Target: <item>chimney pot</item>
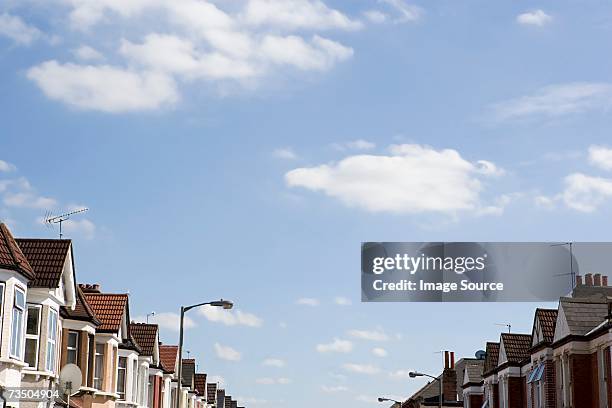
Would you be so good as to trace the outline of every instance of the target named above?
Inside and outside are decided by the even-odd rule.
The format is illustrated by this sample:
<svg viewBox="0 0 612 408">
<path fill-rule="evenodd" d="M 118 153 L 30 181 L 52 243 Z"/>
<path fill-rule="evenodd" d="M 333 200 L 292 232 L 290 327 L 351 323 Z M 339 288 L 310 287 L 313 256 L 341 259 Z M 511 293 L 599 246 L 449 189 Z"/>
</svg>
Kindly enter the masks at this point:
<svg viewBox="0 0 612 408">
<path fill-rule="evenodd" d="M 577 286 L 582 286 L 583 284 L 583 277 L 580 275 L 576 275 L 576 286 L 579 287 Z"/>
<path fill-rule="evenodd" d="M 602 275 L 602 285 L 603 287 L 607 287 L 608 285 L 608 276 Z"/>
<path fill-rule="evenodd" d="M 455 368 L 455 354 L 456 353 L 452 352 L 450 354 L 450 368 L 453 369 Z"/>
<path fill-rule="evenodd" d="M 444 368 L 447 369 L 449 368 L 449 353 L 448 351 L 444 351 Z"/>
<path fill-rule="evenodd" d="M 585 276 L 585 286 L 593 286 L 593 275 L 591 273 L 587 273 Z"/>
<path fill-rule="evenodd" d="M 594 286 L 600 287 L 602 286 L 601 275 L 600 273 L 594 275 Z"/>
</svg>

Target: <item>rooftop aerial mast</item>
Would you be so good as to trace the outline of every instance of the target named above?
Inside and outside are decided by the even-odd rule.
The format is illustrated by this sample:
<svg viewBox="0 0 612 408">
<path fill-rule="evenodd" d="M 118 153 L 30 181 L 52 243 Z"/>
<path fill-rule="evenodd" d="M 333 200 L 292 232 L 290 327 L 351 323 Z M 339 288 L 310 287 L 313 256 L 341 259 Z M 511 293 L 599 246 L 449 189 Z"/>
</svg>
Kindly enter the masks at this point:
<svg viewBox="0 0 612 408">
<path fill-rule="evenodd" d="M 76 210 L 59 215 L 55 216 L 48 214 L 45 218 L 44 223 L 50 225 L 55 224 L 59 224 L 59 237 L 61 240 L 63 236 L 62 229 L 62 223 L 68 220 L 73 215 L 79 214 L 88 211 L 88 208 L 83 208 Z"/>
</svg>

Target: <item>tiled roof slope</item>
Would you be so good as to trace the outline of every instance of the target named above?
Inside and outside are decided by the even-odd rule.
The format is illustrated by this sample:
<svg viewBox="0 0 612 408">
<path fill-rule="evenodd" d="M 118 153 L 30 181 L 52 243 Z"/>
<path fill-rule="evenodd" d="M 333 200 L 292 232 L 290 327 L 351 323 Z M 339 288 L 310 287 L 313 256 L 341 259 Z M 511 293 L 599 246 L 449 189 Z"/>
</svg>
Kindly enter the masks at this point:
<svg viewBox="0 0 612 408">
<path fill-rule="evenodd" d="M 148 356 L 153 356 L 158 337 L 157 338 L 158 328 L 158 324 L 136 323 L 130 323 L 130 332 L 133 338 L 140 347 L 143 355 Z"/>
<path fill-rule="evenodd" d="M 77 285 L 76 292 L 76 305 L 74 310 L 62 306 L 60 309 L 60 314 L 64 319 L 68 319 L 86 321 L 98 326 L 101 324 L 100 320 L 96 317 L 94 313 L 86 299 L 80 287 Z"/>
<path fill-rule="evenodd" d="M 207 386 L 207 403 L 210 404 L 214 404 L 216 399 L 216 395 L 217 385 L 216 383 L 208 383 Z"/>
<path fill-rule="evenodd" d="M 465 372 L 462 384 L 468 384 L 466 383 L 474 384 L 478 384 L 484 380 L 482 376 L 484 365 L 484 360 L 475 360 L 465 365 Z"/>
<path fill-rule="evenodd" d="M 59 287 L 66 258 L 71 245 L 71 240 L 55 239 L 16 239 L 17 243 L 28 260 L 34 271 L 36 276 L 29 286 L 34 287 L 55 288 Z"/>
<path fill-rule="evenodd" d="M 514 363 L 518 363 L 530 356 L 531 339 L 531 335 L 525 334 L 506 333 L 502 333 L 501 337 L 508 362 Z"/>
<path fill-rule="evenodd" d="M 545 342 L 552 342 L 554 337 L 555 327 L 558 313 L 558 309 L 544 309 L 538 308 L 536 311 L 536 316 L 540 323 L 543 336 Z"/>
<path fill-rule="evenodd" d="M 560 307 L 563 311 L 571 334 L 576 335 L 584 335 L 604 321 L 608 313 L 607 297 L 603 296 L 588 298 L 560 298 Z"/>
<path fill-rule="evenodd" d="M 487 342 L 486 347 L 486 356 L 484 366 L 484 374 L 496 368 L 498 364 L 499 350 L 499 343 L 493 342 Z"/>
<path fill-rule="evenodd" d="M 199 395 L 203 395 L 206 391 L 206 384 L 207 374 L 203 373 L 196 373 L 194 377 L 194 383 L 195 388 Z"/>
<path fill-rule="evenodd" d="M 195 372 L 195 359 L 183 359 L 182 368 L 183 383 L 188 386 L 191 386 L 193 383 Z"/>
<path fill-rule="evenodd" d="M 85 298 L 101 323 L 97 330 L 101 332 L 114 333 L 119 331 L 122 323 L 122 319 L 128 304 L 128 294 L 113 294 L 91 293 L 84 293 Z"/>
<path fill-rule="evenodd" d="M 35 279 L 35 272 L 15 240 L 5 223 L 0 223 L 0 268 L 16 271 L 25 277 L 29 280 Z"/>
<path fill-rule="evenodd" d="M 178 346 L 174 345 L 160 345 L 159 347 L 160 357 L 160 361 L 165 371 L 172 373 L 175 371 L 177 357 L 178 355 Z"/>
</svg>

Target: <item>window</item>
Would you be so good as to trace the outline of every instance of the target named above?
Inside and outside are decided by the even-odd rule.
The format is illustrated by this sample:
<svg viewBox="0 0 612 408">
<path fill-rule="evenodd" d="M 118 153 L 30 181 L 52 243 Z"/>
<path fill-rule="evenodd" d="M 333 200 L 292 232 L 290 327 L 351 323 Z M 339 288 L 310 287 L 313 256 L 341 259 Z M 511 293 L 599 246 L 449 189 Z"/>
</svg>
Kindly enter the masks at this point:
<svg viewBox="0 0 612 408">
<path fill-rule="evenodd" d="M 154 377 L 151 375 L 149 375 L 148 378 L 148 407 L 152 408 L 153 406 L 153 399 L 154 389 L 153 391 Z"/>
<path fill-rule="evenodd" d="M 23 324 L 25 308 L 25 292 L 16 286 L 14 294 L 14 299 L 12 315 L 11 336 L 10 356 L 19 359 L 23 359 Z"/>
<path fill-rule="evenodd" d="M 137 361 L 135 360 L 133 361 L 132 374 L 132 394 L 131 398 L 132 402 L 137 402 L 137 395 L 138 385 L 137 387 L 138 381 L 138 368 Z"/>
<path fill-rule="evenodd" d="M 67 348 L 67 355 L 66 362 L 69 364 L 78 364 L 79 344 L 79 332 L 75 331 L 68 331 Z"/>
<path fill-rule="evenodd" d="M 58 322 L 58 315 L 56 311 L 52 309 L 49 309 L 48 329 L 47 344 L 47 353 L 46 364 L 45 368 L 47 371 L 54 372 L 56 365 L 57 336 Z"/>
<path fill-rule="evenodd" d="M 125 400 L 126 379 L 127 363 L 127 357 L 119 357 L 118 362 L 117 385 L 117 394 L 119 395 L 119 399 Z"/>
<path fill-rule="evenodd" d="M 27 310 L 25 345 L 25 354 L 24 361 L 32 368 L 37 368 L 38 364 L 39 339 L 40 337 L 40 321 L 41 305 L 28 305 Z"/>
<path fill-rule="evenodd" d="M 105 344 L 99 343 L 95 343 L 94 366 L 94 375 L 93 384 L 94 388 L 99 389 L 97 390 L 102 390 L 102 386 L 104 371 L 104 352 Z"/>
</svg>

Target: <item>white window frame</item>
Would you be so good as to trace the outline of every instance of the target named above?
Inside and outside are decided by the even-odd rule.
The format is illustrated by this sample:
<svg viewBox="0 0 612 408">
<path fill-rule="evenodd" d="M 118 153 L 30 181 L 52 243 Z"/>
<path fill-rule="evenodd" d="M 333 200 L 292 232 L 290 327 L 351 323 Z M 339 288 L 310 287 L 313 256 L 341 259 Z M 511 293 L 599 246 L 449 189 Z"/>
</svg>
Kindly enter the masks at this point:
<svg viewBox="0 0 612 408">
<path fill-rule="evenodd" d="M 26 308 L 27 312 L 25 322 L 25 334 L 24 347 L 28 346 L 27 345 L 27 340 L 35 340 L 36 343 L 35 360 L 34 364 L 26 368 L 29 369 L 37 369 L 39 361 L 40 341 L 41 327 L 42 309 L 42 305 L 26 303 Z M 27 334 L 27 323 L 29 316 L 30 308 L 37 309 L 38 316 L 37 333 L 35 334 Z M 24 352 L 24 363 L 25 361 L 25 350 Z"/>
<path fill-rule="evenodd" d="M 9 355 L 11 357 L 22 361 L 24 352 L 24 327 L 25 321 L 24 317 L 27 311 L 26 294 L 25 290 L 18 286 L 15 286 L 14 291 L 13 304 L 11 316 L 11 337 Z M 18 291 L 23 295 L 23 306 L 16 305 Z M 15 327 L 15 312 L 20 313 L 19 317 L 20 317 L 19 327 Z M 15 341 L 20 342 L 15 346 Z M 13 350 L 17 346 L 19 350 Z M 16 334 L 18 338 L 15 338 Z"/>
<path fill-rule="evenodd" d="M 57 311 L 51 308 L 50 307 L 48 318 L 46 351 L 47 353 L 45 363 L 45 370 L 49 372 L 55 372 L 57 364 L 57 352 L 59 321 L 59 315 Z"/>
<path fill-rule="evenodd" d="M 79 359 L 80 339 L 80 332 L 75 330 L 68 330 L 66 349 L 66 362 L 70 364 L 69 357 L 71 351 L 75 353 L 76 359 L 77 360 L 72 363 L 74 364 L 78 364 Z M 74 347 L 70 346 L 70 336 L 72 335 L 76 335 L 76 346 Z"/>
<path fill-rule="evenodd" d="M 0 344 L 2 340 L 3 324 L 4 318 L 3 320 L 4 312 L 4 305 L 6 284 L 3 280 L 0 283 Z"/>
<path fill-rule="evenodd" d="M 119 356 L 117 366 L 117 373 L 116 392 L 119 396 L 119 400 L 126 400 L 127 386 L 127 376 L 128 362 L 128 358 L 126 357 Z M 122 370 L 124 374 L 122 384 L 123 382 L 123 393 L 119 392 L 120 377 L 118 373 Z M 125 367 L 121 367 L 121 362 L 123 359 L 125 363 Z"/>
<path fill-rule="evenodd" d="M 93 387 L 101 391 L 103 386 L 104 372 L 104 364 L 106 343 L 102 343 L 94 342 L 94 362 L 93 383 Z M 98 361 L 98 356 L 101 356 L 100 373 L 101 377 L 97 377 L 98 369 L 99 366 Z M 101 353 L 98 352 L 98 346 L 100 346 L 103 348 L 103 352 Z M 99 382 L 99 387 L 97 386 L 96 382 Z"/>
</svg>

